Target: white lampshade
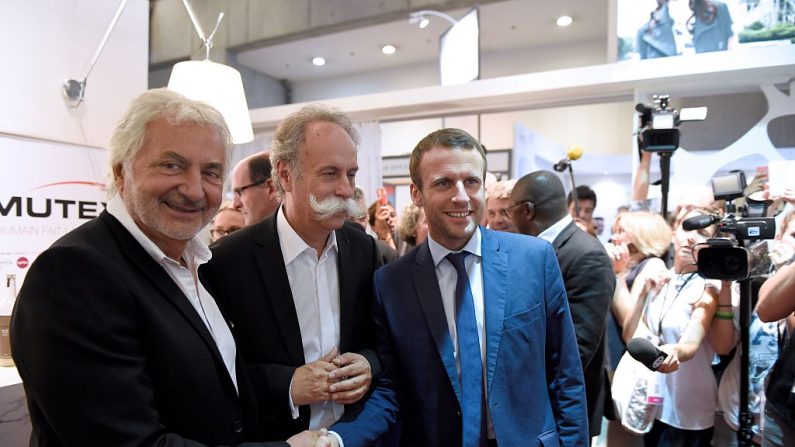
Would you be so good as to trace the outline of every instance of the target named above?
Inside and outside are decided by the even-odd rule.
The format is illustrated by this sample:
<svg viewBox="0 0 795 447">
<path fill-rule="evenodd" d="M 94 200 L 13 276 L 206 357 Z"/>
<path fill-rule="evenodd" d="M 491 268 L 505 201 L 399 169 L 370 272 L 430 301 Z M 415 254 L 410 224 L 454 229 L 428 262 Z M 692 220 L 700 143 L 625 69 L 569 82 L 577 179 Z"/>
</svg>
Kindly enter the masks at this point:
<svg viewBox="0 0 795 447">
<path fill-rule="evenodd" d="M 223 115 L 231 134 L 234 144 L 246 143 L 253 140 L 253 134 L 249 112 L 240 74 L 237 70 L 229 66 L 212 62 L 208 60 L 188 61 L 177 63 L 173 68 L 168 85 L 169 89 L 182 94 L 191 99 L 207 102 L 214 107 Z"/>
</svg>

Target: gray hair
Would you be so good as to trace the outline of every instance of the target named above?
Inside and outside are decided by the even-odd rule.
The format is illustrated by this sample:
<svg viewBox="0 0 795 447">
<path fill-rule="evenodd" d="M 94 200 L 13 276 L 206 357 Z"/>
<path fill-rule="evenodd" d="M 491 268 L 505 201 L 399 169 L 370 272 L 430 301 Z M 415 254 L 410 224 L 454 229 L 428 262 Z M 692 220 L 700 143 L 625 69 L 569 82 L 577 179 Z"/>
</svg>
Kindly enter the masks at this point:
<svg viewBox="0 0 795 447">
<path fill-rule="evenodd" d="M 210 127 L 216 130 L 224 146 L 225 158 L 228 158 L 232 143 L 231 136 L 223 116 L 214 108 L 206 103 L 189 99 L 178 93 L 162 88 L 147 91 L 132 100 L 126 112 L 115 128 L 110 141 L 109 159 L 111 180 L 107 189 L 109 198 L 116 195 L 114 167 L 121 165 L 123 169 L 130 169 L 135 156 L 143 147 L 146 140 L 146 130 L 148 124 L 160 118 L 166 118 L 171 125 L 178 125 L 188 122 Z"/>
<path fill-rule="evenodd" d="M 299 110 L 289 115 L 279 123 L 273 138 L 270 157 L 272 166 L 272 176 L 277 192 L 283 195 L 284 191 L 277 170 L 277 163 L 280 161 L 288 165 L 296 174 L 300 172 L 300 167 L 298 163 L 300 148 L 305 141 L 305 132 L 309 124 L 316 122 L 330 122 L 338 125 L 344 129 L 358 149 L 360 139 L 359 134 L 346 114 L 338 109 L 318 104 L 311 104 L 303 107 Z"/>
</svg>

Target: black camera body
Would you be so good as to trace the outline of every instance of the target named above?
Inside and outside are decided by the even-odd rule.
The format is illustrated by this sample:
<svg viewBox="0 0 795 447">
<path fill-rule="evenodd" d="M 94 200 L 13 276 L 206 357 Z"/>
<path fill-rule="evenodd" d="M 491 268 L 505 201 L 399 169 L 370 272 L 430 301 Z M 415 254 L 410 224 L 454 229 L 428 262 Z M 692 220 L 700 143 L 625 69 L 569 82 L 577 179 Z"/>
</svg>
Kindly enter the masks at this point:
<svg viewBox="0 0 795 447">
<path fill-rule="evenodd" d="M 640 133 L 639 146 L 641 150 L 649 152 L 672 152 L 679 148 L 681 132 L 677 127 L 684 121 L 706 120 L 707 107 L 676 109 L 670 106 L 670 95 L 654 95 L 652 107 L 641 104 L 636 104 L 636 111 L 641 114 L 641 128 L 643 129 Z"/>
<path fill-rule="evenodd" d="M 739 281 L 750 278 L 754 269 L 754 265 L 762 256 L 756 256 L 743 246 L 745 242 L 772 239 L 776 237 L 775 219 L 758 216 L 749 216 L 747 207 L 739 210 L 741 217 L 737 218 L 734 212 L 738 212 L 732 201 L 742 196 L 746 186 L 745 175 L 740 171 L 735 171 L 728 175 L 711 179 L 713 194 L 716 200 L 726 200 L 727 216 L 722 220 L 715 216 L 698 216 L 691 221 L 689 227 L 683 223 L 685 229 L 703 228 L 718 222 L 718 228 L 720 232 L 733 235 L 735 239 L 721 238 L 710 239 L 699 247 L 696 254 L 698 271 L 701 276 L 708 279 Z"/>
</svg>

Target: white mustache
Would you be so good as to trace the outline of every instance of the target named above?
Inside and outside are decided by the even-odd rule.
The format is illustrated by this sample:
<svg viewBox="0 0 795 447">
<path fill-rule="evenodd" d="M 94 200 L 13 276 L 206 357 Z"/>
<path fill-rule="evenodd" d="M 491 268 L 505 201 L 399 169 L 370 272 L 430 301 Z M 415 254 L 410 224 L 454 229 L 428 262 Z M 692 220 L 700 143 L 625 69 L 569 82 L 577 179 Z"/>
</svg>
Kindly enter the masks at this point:
<svg viewBox="0 0 795 447">
<path fill-rule="evenodd" d="M 351 198 L 347 199 L 343 199 L 335 196 L 331 196 L 318 202 L 316 195 L 310 194 L 309 199 L 311 209 L 312 207 L 313 217 L 317 220 L 323 220 L 343 212 L 347 218 L 360 218 L 365 215 L 365 211 L 359 207 L 356 201 Z"/>
</svg>

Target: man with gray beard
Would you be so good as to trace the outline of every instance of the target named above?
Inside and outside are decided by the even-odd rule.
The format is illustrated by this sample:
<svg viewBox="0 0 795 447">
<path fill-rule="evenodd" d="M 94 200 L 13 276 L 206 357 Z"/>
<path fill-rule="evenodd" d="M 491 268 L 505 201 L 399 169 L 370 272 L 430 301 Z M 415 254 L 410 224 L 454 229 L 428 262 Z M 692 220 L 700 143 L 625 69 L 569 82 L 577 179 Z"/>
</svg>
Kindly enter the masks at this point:
<svg viewBox="0 0 795 447">
<path fill-rule="evenodd" d="M 274 184 L 282 197 L 282 204 L 275 215 L 224 238 L 213 250 L 213 258 L 201 271 L 208 287 L 215 292 L 233 325 L 239 348 L 252 378 L 260 407 L 259 425 L 263 439 L 284 439 L 285 434 L 297 433 L 309 427 L 326 428 L 348 412 L 356 413 L 360 401 L 381 369 L 374 351 L 371 311 L 373 273 L 377 265 L 375 241 L 345 221 L 350 217 L 360 217 L 361 210 L 352 198 L 358 166 L 357 160 L 358 134 L 345 113 L 320 106 L 306 106 L 284 119 L 277 128 L 271 151 Z"/>
</svg>

